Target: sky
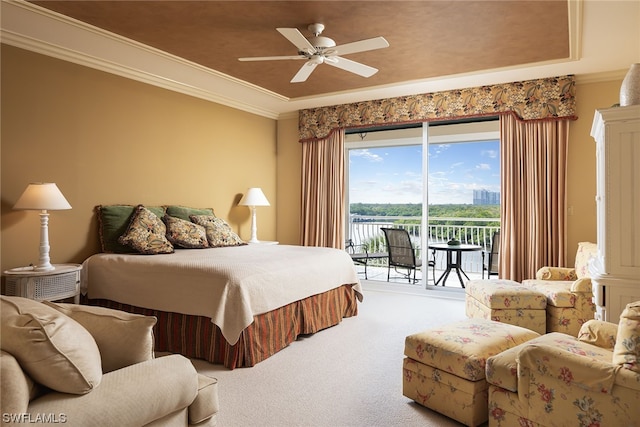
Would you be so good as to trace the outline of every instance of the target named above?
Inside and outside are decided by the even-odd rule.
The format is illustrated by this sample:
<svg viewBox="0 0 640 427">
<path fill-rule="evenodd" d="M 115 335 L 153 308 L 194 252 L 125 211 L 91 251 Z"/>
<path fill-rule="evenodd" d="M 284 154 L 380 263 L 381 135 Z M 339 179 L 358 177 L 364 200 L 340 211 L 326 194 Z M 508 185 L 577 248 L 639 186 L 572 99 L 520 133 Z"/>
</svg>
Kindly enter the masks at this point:
<svg viewBox="0 0 640 427">
<path fill-rule="evenodd" d="M 379 148 L 353 149 L 349 151 L 349 203 L 422 203 L 422 146 L 397 146 Z M 498 140 L 469 143 L 431 144 L 429 148 L 429 172 L 428 176 L 429 190 L 429 204 L 473 204 L 473 190 L 500 191 L 499 166 L 499 144 Z"/>
</svg>

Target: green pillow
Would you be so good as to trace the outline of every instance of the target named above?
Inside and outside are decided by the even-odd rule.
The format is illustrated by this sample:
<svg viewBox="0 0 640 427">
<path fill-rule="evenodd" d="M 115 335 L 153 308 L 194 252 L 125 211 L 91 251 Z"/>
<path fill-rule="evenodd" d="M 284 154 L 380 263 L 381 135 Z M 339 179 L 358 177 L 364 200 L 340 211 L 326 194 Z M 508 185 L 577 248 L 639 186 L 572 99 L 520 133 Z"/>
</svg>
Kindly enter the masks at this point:
<svg viewBox="0 0 640 427">
<path fill-rule="evenodd" d="M 109 253 L 136 253 L 134 249 L 118 242 L 119 237 L 126 232 L 132 216 L 136 207 L 129 205 L 100 205 L 96 207 L 98 215 L 100 244 L 101 242 L 102 252 Z M 164 217 L 164 207 L 160 206 L 146 207 L 160 218 Z"/>
<path fill-rule="evenodd" d="M 166 207 L 166 214 L 170 216 L 182 219 L 190 222 L 190 215 L 214 215 L 213 208 L 195 208 L 175 205 L 171 205 Z"/>
</svg>

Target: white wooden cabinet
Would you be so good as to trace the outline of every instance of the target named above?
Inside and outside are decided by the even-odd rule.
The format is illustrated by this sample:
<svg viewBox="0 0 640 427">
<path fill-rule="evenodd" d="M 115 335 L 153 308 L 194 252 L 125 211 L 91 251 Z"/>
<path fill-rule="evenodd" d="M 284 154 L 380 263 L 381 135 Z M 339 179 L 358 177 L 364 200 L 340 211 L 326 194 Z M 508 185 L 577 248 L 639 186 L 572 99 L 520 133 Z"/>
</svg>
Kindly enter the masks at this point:
<svg viewBox="0 0 640 427">
<path fill-rule="evenodd" d="M 627 303 L 640 300 L 640 105 L 599 110 L 596 111 L 591 134 L 596 141 L 597 165 L 597 234 L 598 256 L 592 262 L 590 267 L 597 310 L 596 318 L 617 323 L 621 312 Z"/>
</svg>

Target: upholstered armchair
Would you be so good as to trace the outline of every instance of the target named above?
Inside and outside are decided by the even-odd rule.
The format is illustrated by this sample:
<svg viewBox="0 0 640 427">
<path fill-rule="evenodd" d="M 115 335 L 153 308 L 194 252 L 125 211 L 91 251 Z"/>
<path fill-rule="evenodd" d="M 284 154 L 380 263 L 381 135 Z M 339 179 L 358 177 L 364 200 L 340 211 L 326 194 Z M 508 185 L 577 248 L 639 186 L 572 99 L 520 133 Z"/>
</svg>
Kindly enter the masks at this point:
<svg viewBox="0 0 640 427">
<path fill-rule="evenodd" d="M 156 322 L 156 317 L 136 315 L 106 308 L 32 301 L 26 298 L 1 296 L 0 385 L 0 411 L 3 425 L 21 425 L 26 424 L 80 426 L 215 426 L 218 409 L 217 380 L 198 374 L 189 360 L 179 354 L 154 358 L 152 329 Z"/>
<path fill-rule="evenodd" d="M 546 334 L 487 359 L 486 372 L 489 387 L 488 410 L 490 427 L 524 426 L 640 426 L 640 420 L 640 309 L 640 301 L 628 305 L 618 325 L 592 319 L 582 326 L 578 338 L 560 333 Z"/>
<path fill-rule="evenodd" d="M 597 247 L 596 243 L 582 242 L 578 244 L 574 268 L 554 267 L 541 267 L 536 274 L 536 279 L 529 279 L 522 281 L 523 285 L 528 286 L 544 294 L 547 298 L 546 319 L 547 323 L 546 332 L 562 332 L 576 337 L 582 324 L 589 320 L 594 318 L 595 306 L 593 299 L 592 283 L 589 274 L 589 260 L 597 255 Z"/>
</svg>

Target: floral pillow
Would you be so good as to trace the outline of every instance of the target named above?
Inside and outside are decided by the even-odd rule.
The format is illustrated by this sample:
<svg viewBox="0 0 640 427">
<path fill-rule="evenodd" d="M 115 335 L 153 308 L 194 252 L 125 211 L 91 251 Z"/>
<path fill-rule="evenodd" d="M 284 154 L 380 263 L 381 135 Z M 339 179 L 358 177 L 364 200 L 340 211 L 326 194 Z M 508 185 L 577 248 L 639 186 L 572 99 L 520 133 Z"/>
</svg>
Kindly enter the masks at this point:
<svg viewBox="0 0 640 427">
<path fill-rule="evenodd" d="M 205 227 L 179 218 L 168 215 L 165 215 L 163 220 L 167 228 L 166 235 L 167 239 L 175 246 L 194 249 L 205 248 L 209 247 Z"/>
<path fill-rule="evenodd" d="M 162 254 L 175 252 L 173 246 L 166 237 L 166 227 L 160 218 L 142 205 L 138 205 L 136 208 L 125 234 L 119 237 L 118 242 L 131 247 L 141 254 Z"/>
<path fill-rule="evenodd" d="M 628 304 L 622 313 L 619 321 L 616 340 L 613 353 L 613 364 L 620 365 L 627 369 L 640 373 L 640 301 L 636 301 Z"/>
<path fill-rule="evenodd" d="M 191 215 L 190 218 L 194 223 L 205 227 L 207 239 L 210 247 L 216 247 L 237 246 L 246 244 L 231 228 L 223 219 L 210 215 Z"/>
</svg>

